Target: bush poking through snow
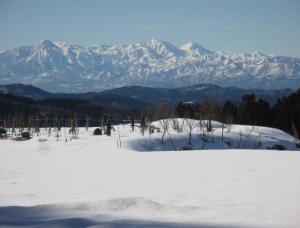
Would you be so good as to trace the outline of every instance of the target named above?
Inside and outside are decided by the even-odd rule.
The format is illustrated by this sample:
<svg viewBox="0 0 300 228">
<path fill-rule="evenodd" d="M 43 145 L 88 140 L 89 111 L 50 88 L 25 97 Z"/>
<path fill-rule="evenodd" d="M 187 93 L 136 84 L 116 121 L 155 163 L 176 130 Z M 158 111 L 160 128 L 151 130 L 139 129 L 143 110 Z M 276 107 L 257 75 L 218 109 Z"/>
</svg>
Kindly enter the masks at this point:
<svg viewBox="0 0 300 228">
<path fill-rule="evenodd" d="M 21 135 L 23 140 L 29 140 L 30 138 L 30 133 L 28 132 L 22 132 Z"/>
<path fill-rule="evenodd" d="M 183 150 L 192 150 L 192 146 L 190 145 L 186 145 L 188 146 L 184 146 L 180 149 Z"/>
<path fill-rule="evenodd" d="M 135 124 L 134 117 L 135 116 L 131 115 L 131 131 L 134 132 L 134 128 Z"/>
<path fill-rule="evenodd" d="M 7 132 L 4 128 L 0 128 L 0 138 L 5 138 L 7 133 Z"/>
<path fill-rule="evenodd" d="M 276 150 L 286 150 L 286 149 L 283 145 L 279 144 L 276 144 L 271 147 L 267 147 L 267 149 Z"/>
<path fill-rule="evenodd" d="M 188 137 L 189 135 L 188 145 L 192 145 L 192 132 L 195 126 L 195 120 L 190 118 L 186 118 L 186 122 L 188 130 Z"/>
<path fill-rule="evenodd" d="M 233 144 L 231 140 L 225 139 L 227 140 L 224 140 L 225 145 L 230 148 L 234 145 Z"/>
<path fill-rule="evenodd" d="M 299 148 L 300 148 L 300 140 L 296 139 L 295 142 L 296 147 Z"/>
<path fill-rule="evenodd" d="M 145 129 L 147 128 L 146 123 L 145 115 L 142 113 L 141 116 L 140 131 L 141 129 L 142 136 L 144 136 Z"/>
<path fill-rule="evenodd" d="M 166 103 L 164 102 L 162 102 L 158 104 L 154 111 L 154 118 L 157 119 L 160 124 L 161 128 L 163 131 L 161 141 L 161 143 L 164 143 L 164 139 L 167 132 L 168 132 L 169 126 L 169 119 L 171 116 L 171 110 L 172 110 L 170 106 Z"/>
<path fill-rule="evenodd" d="M 102 130 L 100 128 L 96 128 L 93 133 L 95 135 L 102 135 Z"/>
</svg>

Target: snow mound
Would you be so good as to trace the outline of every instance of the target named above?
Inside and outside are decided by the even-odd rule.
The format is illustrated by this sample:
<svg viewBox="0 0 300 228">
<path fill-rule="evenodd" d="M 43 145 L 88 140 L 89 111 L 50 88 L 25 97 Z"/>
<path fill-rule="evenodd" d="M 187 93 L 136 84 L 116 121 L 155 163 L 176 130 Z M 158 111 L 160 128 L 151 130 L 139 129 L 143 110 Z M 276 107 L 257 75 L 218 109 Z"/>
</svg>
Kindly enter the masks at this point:
<svg viewBox="0 0 300 228">
<path fill-rule="evenodd" d="M 70 205 L 65 206 L 70 210 L 93 213 L 97 213 L 114 215 L 146 217 L 173 215 L 176 216 L 180 216 L 180 214 L 191 213 L 198 210 L 199 208 L 195 206 L 178 206 L 160 203 L 143 197 L 122 197 L 118 198 L 114 198 L 94 203 L 82 203 Z M 58 204 L 56 207 L 60 207 Z"/>
<path fill-rule="evenodd" d="M 198 207 L 188 206 L 175 206 L 159 203 L 155 201 L 141 197 L 122 197 L 120 198 L 113 198 L 108 200 L 95 203 L 58 204 L 41 205 L 30 207 L 0 207 L 0 224 L 11 225 L 32 225 L 32 224 L 44 226 L 53 225 L 77 227 L 82 227 L 106 223 L 106 225 L 114 223 L 121 220 L 130 220 L 130 224 L 143 221 L 159 223 L 167 218 L 171 219 L 174 224 L 174 218 L 181 218 L 188 215 L 199 209 Z"/>
<path fill-rule="evenodd" d="M 136 211 L 136 212 L 140 211 L 144 211 L 155 212 L 164 210 L 167 207 L 157 202 L 140 197 L 134 197 L 130 198 L 119 198 L 111 199 L 105 202 L 104 203 L 104 208 L 113 211 L 121 212 L 128 211 Z"/>
<path fill-rule="evenodd" d="M 167 119 L 153 122 L 152 124 L 154 133 L 149 136 L 147 132 L 146 137 L 135 138 L 128 140 L 126 146 L 130 149 L 137 151 L 165 151 L 190 150 L 215 149 L 276 149 L 281 148 L 284 150 L 299 150 L 295 144 L 296 138 L 281 130 L 268 127 L 255 126 L 245 125 L 225 124 L 215 121 L 211 121 L 212 131 L 207 133 L 206 127 L 208 122 L 208 120 L 201 120 L 203 121 L 187 119 L 177 118 L 175 119 Z M 168 128 L 162 143 L 163 127 L 164 124 L 168 124 Z M 191 142 L 189 145 L 189 125 L 192 125 Z"/>
</svg>

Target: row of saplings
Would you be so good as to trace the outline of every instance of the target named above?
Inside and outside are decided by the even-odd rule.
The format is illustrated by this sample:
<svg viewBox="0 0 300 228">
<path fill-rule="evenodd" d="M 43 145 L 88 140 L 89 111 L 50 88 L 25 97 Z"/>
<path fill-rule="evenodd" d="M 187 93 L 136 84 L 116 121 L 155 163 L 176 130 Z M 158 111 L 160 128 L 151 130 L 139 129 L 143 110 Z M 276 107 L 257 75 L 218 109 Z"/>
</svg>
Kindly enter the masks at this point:
<svg viewBox="0 0 300 228">
<path fill-rule="evenodd" d="M 25 132 L 23 131 L 18 134 L 15 132 L 16 133 L 14 136 L 12 132 L 12 134 L 8 134 L 7 130 L 3 128 L 0 128 L 0 139 L 8 139 L 9 137 L 13 139 L 13 140 L 20 141 L 28 140 L 32 137 L 31 136 L 29 132 Z"/>
<path fill-rule="evenodd" d="M 102 127 L 96 128 L 93 132 L 94 135 L 104 135 L 111 136 L 111 130 L 114 130 L 111 119 L 108 119 L 104 125 Z M 140 125 L 140 127 L 142 135 L 144 135 L 145 130 L 147 127 L 146 123 L 146 119 L 144 115 L 142 115 Z M 131 116 L 131 127 L 132 131 L 134 131 L 135 121 L 133 116 Z M 150 126 L 153 127 L 149 130 L 154 131 L 154 126 Z M 159 130 L 158 128 L 157 130 Z"/>
</svg>

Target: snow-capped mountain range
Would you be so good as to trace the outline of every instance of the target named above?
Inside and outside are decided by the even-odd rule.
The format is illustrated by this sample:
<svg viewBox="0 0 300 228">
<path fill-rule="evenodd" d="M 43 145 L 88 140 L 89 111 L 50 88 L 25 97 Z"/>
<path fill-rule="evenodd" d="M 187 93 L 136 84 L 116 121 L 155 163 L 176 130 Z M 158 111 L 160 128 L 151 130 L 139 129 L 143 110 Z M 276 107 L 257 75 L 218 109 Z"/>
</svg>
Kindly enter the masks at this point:
<svg viewBox="0 0 300 228">
<path fill-rule="evenodd" d="M 19 83 L 31 84 L 53 92 L 76 92 L 97 91 L 124 86 L 137 85 L 155 87 L 179 87 L 192 85 L 200 83 L 212 83 L 224 86 L 235 86 L 245 88 L 261 88 L 265 89 L 272 88 L 300 88 L 300 58 L 295 58 L 280 56 L 272 56 L 259 53 L 230 53 L 209 50 L 196 43 L 190 42 L 180 47 L 167 42 L 154 39 L 146 42 L 124 45 L 95 45 L 91 47 L 84 47 L 64 42 L 55 42 L 44 40 L 30 46 L 24 46 L 10 50 L 0 52 L 0 84 Z"/>
</svg>

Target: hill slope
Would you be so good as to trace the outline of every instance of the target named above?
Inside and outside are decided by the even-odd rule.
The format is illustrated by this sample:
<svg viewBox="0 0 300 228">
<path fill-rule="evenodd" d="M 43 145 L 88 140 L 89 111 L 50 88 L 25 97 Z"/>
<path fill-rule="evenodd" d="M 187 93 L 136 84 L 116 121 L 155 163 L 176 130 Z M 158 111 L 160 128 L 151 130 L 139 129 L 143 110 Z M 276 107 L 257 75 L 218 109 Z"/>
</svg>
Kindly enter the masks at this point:
<svg viewBox="0 0 300 228">
<path fill-rule="evenodd" d="M 244 94 L 254 94 L 258 97 L 273 103 L 279 98 L 290 94 L 294 91 L 290 89 L 274 90 L 244 89 L 233 87 L 222 87 L 210 84 L 201 84 L 180 88 L 171 89 L 165 88 L 155 88 L 136 86 L 130 86 L 113 89 L 100 92 L 78 93 L 50 93 L 29 85 L 15 84 L 8 85 L 0 85 L 0 93 L 9 94 L 37 99 L 45 99 L 54 98 L 59 99 L 63 98 L 72 99 L 97 100 L 105 104 L 123 104 L 127 106 L 136 106 L 140 105 L 143 106 L 147 103 L 154 103 L 164 101 L 175 104 L 181 101 L 186 102 L 192 101 L 196 102 L 200 101 L 207 96 L 221 102 L 227 100 L 227 99 L 235 102 L 239 102 Z"/>
</svg>

